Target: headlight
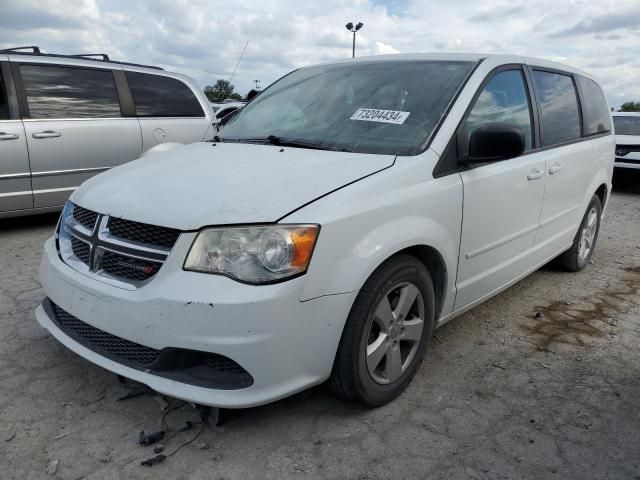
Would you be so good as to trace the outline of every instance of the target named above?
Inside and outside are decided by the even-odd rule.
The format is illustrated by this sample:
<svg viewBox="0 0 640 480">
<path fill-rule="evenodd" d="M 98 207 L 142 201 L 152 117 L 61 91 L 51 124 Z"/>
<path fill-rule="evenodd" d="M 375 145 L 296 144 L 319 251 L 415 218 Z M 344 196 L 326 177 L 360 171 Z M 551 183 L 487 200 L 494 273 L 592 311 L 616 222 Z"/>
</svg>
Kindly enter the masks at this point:
<svg viewBox="0 0 640 480">
<path fill-rule="evenodd" d="M 255 284 L 271 283 L 284 280 L 305 273 L 309 264 L 319 231 L 319 225 L 271 225 L 269 226 L 255 226 L 205 229 L 198 234 L 187 256 L 184 266 L 185 270 L 225 275 L 243 282 Z"/>
</svg>

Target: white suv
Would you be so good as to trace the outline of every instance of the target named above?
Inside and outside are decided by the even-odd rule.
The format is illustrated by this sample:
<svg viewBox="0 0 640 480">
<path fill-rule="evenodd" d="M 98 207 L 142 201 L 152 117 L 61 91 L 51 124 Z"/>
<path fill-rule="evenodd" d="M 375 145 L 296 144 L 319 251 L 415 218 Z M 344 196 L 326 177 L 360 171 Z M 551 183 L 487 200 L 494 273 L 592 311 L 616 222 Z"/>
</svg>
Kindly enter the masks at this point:
<svg viewBox="0 0 640 480">
<path fill-rule="evenodd" d="M 640 112 L 616 112 L 612 114 L 614 126 L 616 142 L 615 159 L 615 168 L 626 170 L 640 170 Z"/>
<path fill-rule="evenodd" d="M 85 182 L 65 207 L 55 236 L 47 241 L 39 275 L 47 296 L 35 314 L 40 324 L 66 346 L 96 364 L 169 395 L 216 407 L 248 407 L 272 401 L 326 381 L 338 395 L 373 407 L 390 401 L 408 385 L 421 363 L 434 328 L 501 291 L 555 257 L 569 271 L 584 269 L 593 253 L 613 171 L 614 145 L 609 111 L 600 87 L 586 74 L 562 65 L 518 56 L 424 55 L 370 57 L 298 69 L 270 86 L 229 121 L 215 143 L 192 144 L 121 166 Z"/>
</svg>

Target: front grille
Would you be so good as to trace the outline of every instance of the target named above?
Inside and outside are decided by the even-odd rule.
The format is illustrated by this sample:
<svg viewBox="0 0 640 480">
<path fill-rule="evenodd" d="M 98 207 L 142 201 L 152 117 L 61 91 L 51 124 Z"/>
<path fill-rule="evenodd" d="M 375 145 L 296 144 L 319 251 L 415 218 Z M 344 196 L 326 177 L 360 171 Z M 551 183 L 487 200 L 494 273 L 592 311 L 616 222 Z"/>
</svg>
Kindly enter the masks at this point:
<svg viewBox="0 0 640 480">
<path fill-rule="evenodd" d="M 75 256 L 86 265 L 89 265 L 90 259 L 90 246 L 85 242 L 74 237 L 71 237 L 72 250 Z"/>
<path fill-rule="evenodd" d="M 52 305 L 59 324 L 62 326 L 66 333 L 71 333 L 74 337 L 79 337 L 84 341 L 81 343 L 87 343 L 91 345 L 93 350 L 100 350 L 106 352 L 111 355 L 119 357 L 136 364 L 145 365 L 153 363 L 157 358 L 160 353 L 160 351 L 117 337 L 85 323 L 68 313 L 56 305 Z"/>
<path fill-rule="evenodd" d="M 79 206 L 75 204 L 73 212 L 73 218 L 86 228 L 90 230 L 94 229 L 98 215 L 97 213 Z"/>
<path fill-rule="evenodd" d="M 111 217 L 71 203 L 73 221 L 65 221 L 61 227 L 67 231 L 59 234 L 60 255 L 62 260 L 78 270 L 102 279 L 106 283 L 128 284 L 133 288 L 139 288 L 156 275 L 164 263 L 181 233 L 180 230 Z"/>
<path fill-rule="evenodd" d="M 148 260 L 144 260 L 109 251 L 104 251 L 101 264 L 103 270 L 111 276 L 137 281 L 145 281 L 153 277 L 158 271 L 162 265 L 162 262 L 155 262 Z"/>
<path fill-rule="evenodd" d="M 110 218 L 108 225 L 109 230 L 112 235 L 119 238 L 145 244 L 167 248 L 172 248 L 177 240 L 181 232 L 175 229 L 146 224 L 117 218 Z"/>
</svg>

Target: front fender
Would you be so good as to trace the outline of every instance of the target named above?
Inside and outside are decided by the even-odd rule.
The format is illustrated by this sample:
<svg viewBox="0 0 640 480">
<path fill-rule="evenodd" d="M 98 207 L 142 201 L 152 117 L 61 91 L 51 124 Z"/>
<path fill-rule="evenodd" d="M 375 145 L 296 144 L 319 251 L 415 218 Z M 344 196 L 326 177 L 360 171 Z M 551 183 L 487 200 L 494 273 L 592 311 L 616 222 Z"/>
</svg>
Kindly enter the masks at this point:
<svg viewBox="0 0 640 480">
<path fill-rule="evenodd" d="M 285 223 L 319 223 L 321 228 L 318 240 L 311 262 L 301 300 L 307 300 L 323 296 L 359 290 L 374 270 L 387 259 L 400 251 L 412 246 L 429 246 L 436 250 L 444 261 L 448 274 L 442 313 L 448 313 L 453 303 L 462 211 L 462 184 L 458 174 L 435 179 L 430 176 L 432 167 L 430 159 L 412 157 L 398 160 L 394 166 L 321 199 L 287 217 Z"/>
</svg>

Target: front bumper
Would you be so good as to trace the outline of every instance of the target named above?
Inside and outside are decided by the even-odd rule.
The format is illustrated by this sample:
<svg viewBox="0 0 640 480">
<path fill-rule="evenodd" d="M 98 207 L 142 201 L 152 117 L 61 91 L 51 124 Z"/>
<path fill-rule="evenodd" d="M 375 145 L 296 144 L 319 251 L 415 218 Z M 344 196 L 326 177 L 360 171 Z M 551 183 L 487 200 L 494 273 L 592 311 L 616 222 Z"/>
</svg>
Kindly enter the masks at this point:
<svg viewBox="0 0 640 480">
<path fill-rule="evenodd" d="M 158 392 L 200 404 L 229 408 L 245 408 L 271 402 L 320 383 L 328 378 L 345 321 L 357 292 L 320 297 L 303 303 L 299 299 L 305 280 L 305 276 L 283 283 L 261 286 L 243 285 L 226 277 L 183 271 L 181 255 L 171 254 L 162 269 L 150 283 L 134 292 L 106 284 L 75 271 L 59 259 L 53 238 L 46 242 L 40 270 L 41 283 L 47 295 L 54 304 L 86 324 L 116 337 L 156 350 L 181 349 L 218 354 L 233 360 L 251 375 L 253 383 L 245 388 L 228 389 L 208 388 L 136 368 L 99 353 L 65 332 L 42 305 L 35 311 L 38 322 L 68 348 L 90 361 L 109 370 L 147 385 Z M 192 239 L 183 234 L 173 253 L 186 250 Z"/>
<path fill-rule="evenodd" d="M 640 159 L 630 161 L 627 159 L 616 157 L 614 164 L 614 168 L 623 169 L 629 169 L 640 170 Z"/>
</svg>

